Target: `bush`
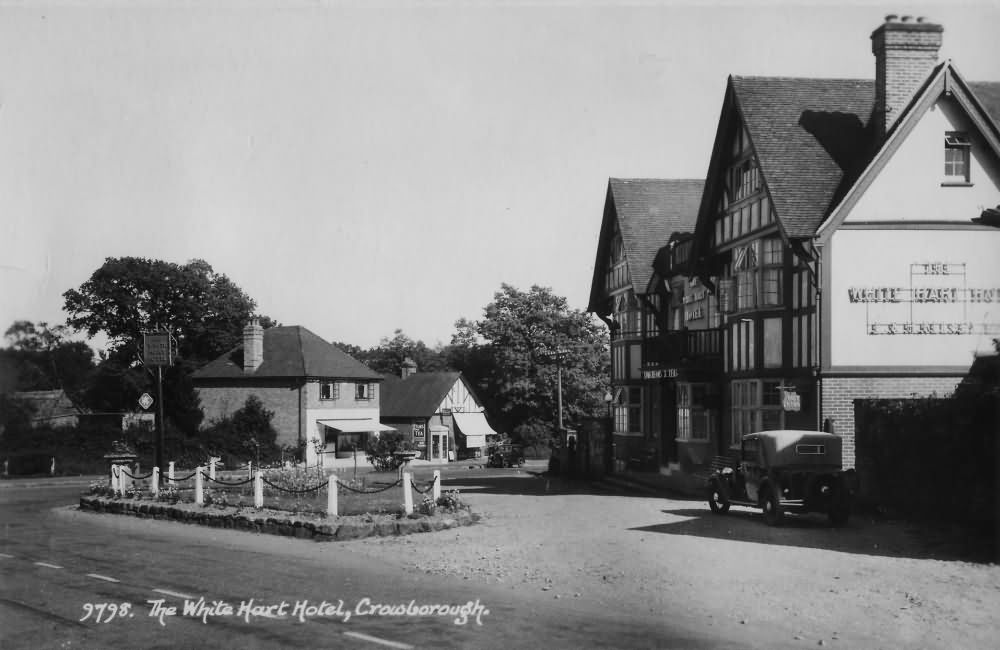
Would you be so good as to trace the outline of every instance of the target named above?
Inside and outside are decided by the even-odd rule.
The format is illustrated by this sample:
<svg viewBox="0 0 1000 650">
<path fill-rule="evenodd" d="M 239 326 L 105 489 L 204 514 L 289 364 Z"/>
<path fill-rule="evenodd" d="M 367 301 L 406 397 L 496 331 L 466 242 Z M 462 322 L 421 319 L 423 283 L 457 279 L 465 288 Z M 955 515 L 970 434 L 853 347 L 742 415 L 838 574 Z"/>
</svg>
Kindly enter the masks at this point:
<svg viewBox="0 0 1000 650">
<path fill-rule="evenodd" d="M 394 431 L 387 431 L 376 437 L 369 438 L 365 450 L 367 459 L 373 466 L 376 471 L 392 471 L 398 468 L 400 461 L 394 454 L 399 451 L 410 451 L 410 445 L 404 438 L 402 433 Z"/>
</svg>

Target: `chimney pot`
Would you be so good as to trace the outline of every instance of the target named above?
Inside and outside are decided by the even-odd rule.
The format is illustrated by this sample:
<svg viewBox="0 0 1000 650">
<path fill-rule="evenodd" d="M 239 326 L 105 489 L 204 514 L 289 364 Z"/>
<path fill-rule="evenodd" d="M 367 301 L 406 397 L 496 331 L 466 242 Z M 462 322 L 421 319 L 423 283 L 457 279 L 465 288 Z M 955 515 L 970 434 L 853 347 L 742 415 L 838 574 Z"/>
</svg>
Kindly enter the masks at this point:
<svg viewBox="0 0 1000 650">
<path fill-rule="evenodd" d="M 890 14 L 886 16 L 885 17 L 885 22 L 893 22 L 897 20 L 898 19 L 898 15 L 894 14 Z"/>
</svg>

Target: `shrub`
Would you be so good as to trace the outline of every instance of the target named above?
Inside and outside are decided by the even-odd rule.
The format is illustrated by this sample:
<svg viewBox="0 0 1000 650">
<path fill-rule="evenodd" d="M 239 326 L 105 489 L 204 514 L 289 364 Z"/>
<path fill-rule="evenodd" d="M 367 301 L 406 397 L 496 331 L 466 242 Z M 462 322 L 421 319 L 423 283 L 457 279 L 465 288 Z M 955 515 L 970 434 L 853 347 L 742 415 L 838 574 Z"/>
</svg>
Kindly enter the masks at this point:
<svg viewBox="0 0 1000 650">
<path fill-rule="evenodd" d="M 398 451 L 410 451 L 410 445 L 404 438 L 402 433 L 394 431 L 382 432 L 379 436 L 369 438 L 365 450 L 367 459 L 373 466 L 376 471 L 392 471 L 398 468 L 400 462 L 394 454 Z"/>
<path fill-rule="evenodd" d="M 436 505 L 450 512 L 455 512 L 464 509 L 469 509 L 468 505 L 461 500 L 459 490 L 451 490 L 453 491 L 443 493 L 439 496 L 436 502 Z"/>
</svg>

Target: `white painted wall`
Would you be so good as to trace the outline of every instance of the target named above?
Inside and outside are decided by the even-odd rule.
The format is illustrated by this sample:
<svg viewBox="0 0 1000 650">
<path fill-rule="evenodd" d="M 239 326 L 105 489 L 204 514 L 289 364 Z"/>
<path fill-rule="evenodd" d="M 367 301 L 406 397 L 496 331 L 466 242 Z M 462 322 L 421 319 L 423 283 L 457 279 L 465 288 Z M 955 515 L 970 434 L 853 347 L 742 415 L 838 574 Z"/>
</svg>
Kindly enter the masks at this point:
<svg viewBox="0 0 1000 650">
<path fill-rule="evenodd" d="M 985 208 L 996 207 L 1000 202 L 1000 163 L 954 99 L 942 97 L 934 107 L 924 115 L 847 217 L 845 223 L 877 221 L 954 221 L 968 223 L 970 219 L 978 217 Z M 948 131 L 967 131 L 971 141 L 971 187 L 944 187 L 944 134 Z"/>
<path fill-rule="evenodd" d="M 1000 338 L 1000 230 L 884 229 L 842 229 L 833 234 L 827 258 L 831 279 L 830 291 L 824 296 L 824 309 L 831 310 L 830 354 L 832 366 L 971 366 L 973 352 L 993 351 L 992 338 Z M 849 295 L 852 290 L 887 289 L 881 296 L 895 301 L 852 302 Z M 905 333 L 907 323 L 911 332 L 944 329 L 950 325 L 961 330 L 960 334 Z M 944 302 L 915 302 L 927 298 L 945 298 Z M 942 264 L 948 266 L 925 268 L 922 264 Z"/>
</svg>

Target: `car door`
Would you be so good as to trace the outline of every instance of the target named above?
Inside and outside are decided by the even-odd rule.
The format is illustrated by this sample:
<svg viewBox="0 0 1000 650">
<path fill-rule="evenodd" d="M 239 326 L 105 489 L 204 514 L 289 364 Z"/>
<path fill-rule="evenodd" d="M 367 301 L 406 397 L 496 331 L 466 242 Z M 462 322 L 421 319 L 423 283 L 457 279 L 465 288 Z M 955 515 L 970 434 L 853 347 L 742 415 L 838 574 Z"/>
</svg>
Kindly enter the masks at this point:
<svg viewBox="0 0 1000 650">
<path fill-rule="evenodd" d="M 743 439 L 741 446 L 741 469 L 744 477 L 747 496 L 750 501 L 756 502 L 758 499 L 760 487 L 765 472 L 760 457 L 760 443 L 757 438 Z"/>
</svg>

